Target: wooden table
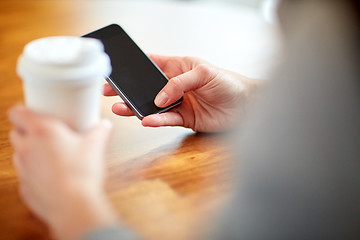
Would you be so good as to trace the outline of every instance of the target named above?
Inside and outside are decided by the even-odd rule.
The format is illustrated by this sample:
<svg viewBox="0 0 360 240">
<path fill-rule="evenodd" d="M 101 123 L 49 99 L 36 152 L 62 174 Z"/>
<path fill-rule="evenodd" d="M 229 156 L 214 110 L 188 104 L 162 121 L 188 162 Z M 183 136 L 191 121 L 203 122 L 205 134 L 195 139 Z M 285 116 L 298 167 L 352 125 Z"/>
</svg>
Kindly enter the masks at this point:
<svg viewBox="0 0 360 240">
<path fill-rule="evenodd" d="M 118 98 L 103 98 L 103 116 L 112 120 L 115 124 L 114 133 L 107 154 L 108 175 L 107 186 L 109 197 L 125 223 L 137 230 L 147 239 L 193 239 L 203 221 L 209 217 L 228 195 L 230 159 L 231 153 L 220 135 L 197 134 L 188 129 L 178 128 L 144 128 L 136 118 L 121 118 L 111 113 L 111 106 Z M 0 111 L 0 239 L 50 239 L 45 225 L 34 216 L 21 201 L 18 194 L 18 180 L 11 160 L 13 151 L 8 139 L 8 133 L 11 128 L 6 116 L 6 111 L 11 105 L 23 101 L 22 84 L 15 71 L 17 59 L 26 43 L 37 38 L 54 35 L 81 35 L 112 22 L 120 22 L 125 13 L 129 19 L 131 13 L 122 9 L 121 1 L 23 1 L 9 0 L 0 2 Z M 141 11 L 147 11 L 137 3 L 132 8 Z M 99 11 L 98 5 L 111 11 Z M 174 19 L 174 27 L 179 23 Z M 139 25 L 143 19 L 137 19 Z M 136 29 L 134 24 L 131 28 Z"/>
</svg>

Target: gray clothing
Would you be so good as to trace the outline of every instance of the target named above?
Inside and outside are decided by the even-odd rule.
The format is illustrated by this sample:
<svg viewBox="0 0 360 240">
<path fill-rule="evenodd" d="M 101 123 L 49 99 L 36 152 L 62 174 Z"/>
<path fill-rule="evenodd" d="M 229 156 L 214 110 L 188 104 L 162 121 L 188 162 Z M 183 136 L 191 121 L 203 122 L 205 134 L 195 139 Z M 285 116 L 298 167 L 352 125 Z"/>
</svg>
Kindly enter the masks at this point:
<svg viewBox="0 0 360 240">
<path fill-rule="evenodd" d="M 219 229 L 212 239 L 280 240 L 284 239 L 360 239 L 360 98 L 359 21 L 351 18 L 351 10 L 344 8 L 344 1 L 329 1 L 299 1 L 293 14 L 294 22 L 287 25 L 285 62 L 270 84 L 266 87 L 258 103 L 254 107 L 250 117 L 242 130 L 240 141 L 238 176 L 239 185 L 236 190 L 236 195 L 218 223 Z"/>
<path fill-rule="evenodd" d="M 129 229 L 125 228 L 123 228 L 120 226 L 112 226 L 114 227 L 109 227 L 96 230 L 87 234 L 87 235 L 82 238 L 82 240 L 134 240 L 141 239 L 134 232 Z"/>
</svg>

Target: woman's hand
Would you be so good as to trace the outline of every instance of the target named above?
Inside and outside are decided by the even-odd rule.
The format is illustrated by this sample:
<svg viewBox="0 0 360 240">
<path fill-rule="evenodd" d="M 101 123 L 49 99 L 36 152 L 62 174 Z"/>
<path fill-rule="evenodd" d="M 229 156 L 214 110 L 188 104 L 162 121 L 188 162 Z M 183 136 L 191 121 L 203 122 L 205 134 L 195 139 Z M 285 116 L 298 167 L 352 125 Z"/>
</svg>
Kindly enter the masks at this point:
<svg viewBox="0 0 360 240">
<path fill-rule="evenodd" d="M 171 57 L 155 55 L 150 55 L 151 58 L 170 79 L 164 88 L 160 91 L 155 100 L 155 104 L 159 107 L 165 107 L 175 102 L 182 97 L 184 98 L 182 104 L 167 113 L 149 115 L 142 120 L 142 124 L 149 127 L 170 126 L 183 126 L 201 132 L 216 132 L 225 130 L 236 121 L 236 116 L 239 112 L 239 105 L 245 103 L 249 94 L 256 86 L 256 80 L 250 79 L 236 73 L 221 69 L 212 65 L 201 59 L 189 57 Z M 113 112 L 121 116 L 133 116 L 133 114 L 125 103 L 120 102 L 114 104 L 112 108 Z M 107 83 L 104 89 L 104 96 L 114 96 L 116 94 Z"/>
<path fill-rule="evenodd" d="M 47 223 L 57 239 L 76 239 L 92 229 L 107 225 L 116 224 L 116 218 L 107 200 L 103 190 L 104 172 L 104 151 L 111 128 L 111 123 L 103 121 L 89 131 L 84 133 L 75 132 L 62 122 L 54 118 L 35 113 L 22 106 L 15 106 L 9 110 L 9 118 L 15 128 L 10 132 L 10 139 L 15 151 L 13 159 L 20 181 L 20 193 L 23 200 L 36 215 Z"/>
</svg>

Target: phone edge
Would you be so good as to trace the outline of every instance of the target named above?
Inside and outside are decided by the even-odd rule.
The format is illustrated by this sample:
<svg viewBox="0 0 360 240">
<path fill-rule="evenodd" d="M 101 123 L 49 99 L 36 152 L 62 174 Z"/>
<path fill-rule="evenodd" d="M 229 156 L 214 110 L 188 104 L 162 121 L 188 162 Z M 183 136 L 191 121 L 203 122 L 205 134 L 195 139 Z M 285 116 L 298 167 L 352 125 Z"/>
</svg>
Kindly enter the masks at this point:
<svg viewBox="0 0 360 240">
<path fill-rule="evenodd" d="M 92 34 L 96 32 L 109 27 L 114 26 L 121 29 L 131 40 L 134 44 L 151 63 L 160 73 L 167 81 L 169 81 L 168 77 L 165 74 L 149 56 L 139 47 L 138 43 L 135 42 L 129 33 L 118 24 L 117 23 L 113 23 L 108 25 L 88 33 L 81 36 L 82 37 L 87 37 Z M 136 116 L 141 120 L 145 117 L 137 108 L 127 97 L 121 90 L 112 80 L 109 76 L 105 76 L 105 79 L 119 96 L 125 102 L 135 115 Z M 158 111 L 151 114 L 158 114 L 166 112 L 181 104 L 183 100 L 183 96 L 181 98 L 172 104 L 164 108 L 163 108 L 159 111 Z M 89 38 L 93 38 L 95 37 L 91 37 Z"/>
<path fill-rule="evenodd" d="M 107 76 L 106 75 L 105 79 L 114 90 L 119 96 L 127 105 L 137 117 L 141 120 L 145 117 L 151 115 L 151 114 L 144 116 L 137 108 L 126 96 L 121 90 L 112 80 L 112 79 Z M 153 114 L 159 114 L 164 113 L 168 111 L 181 104 L 183 99 L 183 97 L 181 97 L 181 98 L 172 104 L 166 107 L 161 109 L 160 111 L 152 113 Z"/>
</svg>

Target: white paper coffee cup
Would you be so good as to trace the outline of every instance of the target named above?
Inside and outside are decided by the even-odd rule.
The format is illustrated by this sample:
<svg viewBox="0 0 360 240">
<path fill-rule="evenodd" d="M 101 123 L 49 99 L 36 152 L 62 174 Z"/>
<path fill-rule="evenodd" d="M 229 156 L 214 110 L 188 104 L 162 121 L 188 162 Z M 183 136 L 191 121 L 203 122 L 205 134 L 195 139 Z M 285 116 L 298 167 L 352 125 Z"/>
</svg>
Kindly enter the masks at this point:
<svg viewBox="0 0 360 240">
<path fill-rule="evenodd" d="M 109 76 L 111 71 L 110 59 L 104 51 L 104 47 L 100 41 L 95 39 L 65 36 L 44 38 L 32 41 L 25 46 L 23 53 L 18 60 L 17 71 L 23 82 L 26 105 L 31 109 L 38 112 L 51 115 L 59 118 L 66 122 L 69 126 L 78 131 L 86 130 L 92 127 L 99 121 L 100 117 L 102 82 L 104 76 Z"/>
</svg>

